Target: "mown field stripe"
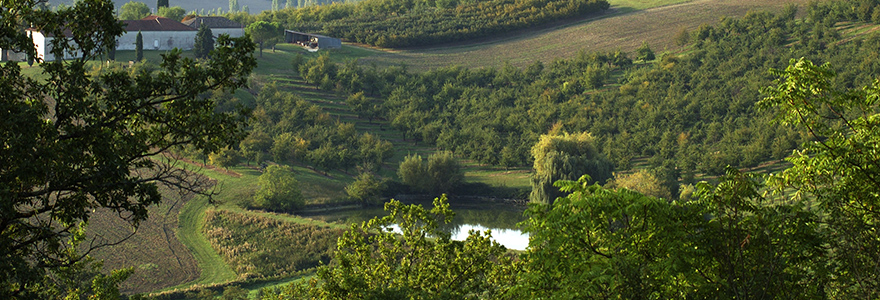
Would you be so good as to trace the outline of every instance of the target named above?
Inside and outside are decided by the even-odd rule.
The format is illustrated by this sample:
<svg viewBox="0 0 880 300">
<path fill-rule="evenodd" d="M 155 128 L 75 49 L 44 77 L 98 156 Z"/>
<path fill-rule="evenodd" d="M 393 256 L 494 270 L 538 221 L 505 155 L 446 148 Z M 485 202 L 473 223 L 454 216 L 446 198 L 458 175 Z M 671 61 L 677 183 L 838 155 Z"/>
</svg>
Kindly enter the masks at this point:
<svg viewBox="0 0 880 300">
<path fill-rule="evenodd" d="M 178 288 L 198 284 L 208 284 L 232 280 L 238 278 L 235 273 L 222 259 L 211 246 L 201 230 L 205 222 L 205 213 L 209 205 L 207 197 L 199 197 L 188 202 L 181 211 L 179 217 L 179 229 L 178 236 L 181 242 L 188 247 L 198 263 L 201 270 L 201 274 L 197 280 L 183 284 L 173 288 Z"/>
</svg>

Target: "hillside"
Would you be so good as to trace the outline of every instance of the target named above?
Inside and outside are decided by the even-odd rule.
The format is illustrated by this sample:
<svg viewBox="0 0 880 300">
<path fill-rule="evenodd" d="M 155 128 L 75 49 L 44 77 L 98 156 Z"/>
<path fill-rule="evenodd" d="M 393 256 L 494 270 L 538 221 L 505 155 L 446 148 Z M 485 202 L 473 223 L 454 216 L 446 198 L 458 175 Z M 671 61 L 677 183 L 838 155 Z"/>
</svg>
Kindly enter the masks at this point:
<svg viewBox="0 0 880 300">
<path fill-rule="evenodd" d="M 609 1 L 612 5 L 611 10 L 602 16 L 532 31 L 523 31 L 513 35 L 469 43 L 424 49 L 402 50 L 389 50 L 384 54 L 362 59 L 367 63 L 374 62 L 380 65 L 406 65 L 414 70 L 422 71 L 449 65 L 457 65 L 470 68 L 490 66 L 501 67 L 505 61 L 521 68 L 537 60 L 548 63 L 556 59 L 570 58 L 580 51 L 612 51 L 618 49 L 630 52 L 646 41 L 655 51 L 674 50 L 680 48 L 675 45 L 674 38 L 682 29 L 693 30 L 704 24 L 716 24 L 723 16 L 734 17 L 742 16 L 749 11 L 777 11 L 789 4 L 806 5 L 810 0 L 751 0 L 737 1 L 715 0 L 698 0 L 658 7 L 655 5 L 674 1 Z"/>
<path fill-rule="evenodd" d="M 331 61 L 342 66 L 351 59 L 358 58 L 364 63 L 377 62 L 381 67 L 405 64 L 415 71 L 434 69 L 435 73 L 403 73 L 401 77 L 424 78 L 424 82 L 444 76 L 441 72 L 448 72 L 450 78 L 460 74 L 458 81 L 449 80 L 449 84 L 464 86 L 466 82 L 460 78 L 477 78 L 481 75 L 495 80 L 497 74 L 487 74 L 477 70 L 442 68 L 454 64 L 476 68 L 502 66 L 505 61 L 523 67 L 535 61 L 544 61 L 548 66 L 554 59 L 564 59 L 572 65 L 594 63 L 589 59 L 577 56 L 580 50 L 597 51 L 611 51 L 621 48 L 630 52 L 645 40 L 655 49 L 675 49 L 671 40 L 682 28 L 693 30 L 703 23 L 714 23 L 725 10 L 728 15 L 744 15 L 748 10 L 760 7 L 769 7 L 774 10 L 786 3 L 805 3 L 795 0 L 784 2 L 754 1 L 741 1 L 734 4 L 716 0 L 705 0 L 637 11 L 621 6 L 616 7 L 618 13 L 592 20 L 526 33 L 522 35 L 488 42 L 432 49 L 386 52 L 347 45 L 342 49 L 330 53 Z M 430 153 L 439 147 L 430 142 L 406 137 L 417 129 L 395 126 L 388 116 L 380 120 L 366 120 L 345 102 L 348 90 L 337 85 L 329 90 L 307 80 L 290 67 L 290 61 L 298 54 L 302 54 L 310 61 L 319 57 L 291 45 L 279 45 L 276 52 L 266 51 L 255 76 L 256 81 L 252 93 L 258 92 L 257 87 L 275 84 L 280 91 L 291 93 L 320 109 L 338 123 L 351 123 L 359 133 L 373 133 L 394 145 L 394 155 L 379 166 L 378 173 L 389 178 L 394 177 L 394 167 L 408 153 Z M 559 111 L 576 111 L 570 108 L 592 101 L 590 108 L 596 114 L 612 105 L 612 96 L 602 100 L 600 93 L 620 91 L 622 97 L 629 97 L 625 89 L 646 99 L 629 99 L 626 105 L 643 109 L 641 118 L 662 121 L 661 117 L 674 114 L 653 109 L 667 104 L 667 98 L 687 99 L 700 98 L 703 94 L 691 94 L 689 89 L 637 86 L 651 78 L 655 84 L 685 82 L 683 78 L 665 79 L 695 70 L 705 72 L 709 69 L 727 65 L 720 63 L 701 69 L 687 65 L 696 63 L 685 58 L 675 60 L 638 62 L 629 75 L 617 66 L 608 67 L 610 77 L 604 79 L 599 88 L 578 90 L 569 94 L 575 101 L 559 107 Z M 321 205 L 345 202 L 344 186 L 351 182 L 356 172 L 354 167 L 316 168 L 308 163 L 292 162 L 311 204 Z M 483 182 L 496 186 L 528 187 L 527 174 L 521 162 L 513 170 L 481 164 L 475 159 L 467 163 L 468 181 Z M 250 195 L 256 171 L 243 165 L 232 169 L 246 174 L 244 179 L 225 178 L 229 182 L 236 182 L 221 212 L 238 210 L 234 203 Z M 717 110 L 738 109 L 741 115 L 750 115 L 757 88 L 768 83 L 764 81 L 743 79 L 730 89 L 719 89 L 738 93 L 746 86 L 744 95 L 736 99 L 747 98 L 751 100 L 731 104 L 731 108 L 717 106 Z M 728 144 L 748 143 L 749 134 L 758 134 L 747 130 L 750 124 L 722 118 L 714 123 L 738 123 L 737 140 L 732 137 L 723 142 Z M 569 77 L 546 75 L 545 81 L 538 91 L 553 91 L 560 88 Z M 663 132 L 656 132 L 642 140 L 672 142 L 676 134 L 683 133 L 680 127 Z M 752 78 L 764 78 L 767 64 L 759 64 L 743 72 Z M 420 95 L 433 100 L 430 88 L 444 87 L 441 81 L 438 87 L 423 83 L 424 91 L 410 91 L 412 95 Z M 226 275 L 204 279 L 199 283 L 211 283 L 228 279 L 237 275 Z M 539 77 L 511 80 L 512 86 L 523 86 Z M 694 107 L 709 106 L 695 102 L 688 104 L 677 104 L 694 114 Z M 818 59 L 841 60 L 828 51 Z M 546 132 L 549 124 L 541 124 L 532 131 L 540 133 Z M 637 116 L 621 109 L 614 117 Z M 585 120 L 585 115 L 574 115 L 568 126 L 578 120 Z M 726 45 L 716 41 L 707 39 L 705 43 L 718 47 Z M 860 25 L 854 29 L 850 27 L 839 27 L 848 30 L 871 31 Z M 610 128 L 601 123 L 592 128 L 571 126 L 580 129 Z M 230 269 L 213 255 L 220 269 Z M 387 94 L 371 99 L 378 102 L 385 102 Z M 650 20 L 663 20 L 663 26 L 654 25 Z M 608 135 L 627 130 L 608 129 Z M 201 204 L 199 213 L 203 214 L 208 204 Z M 783 45 L 776 41 L 772 49 L 780 49 Z M 476 86 L 482 91 L 489 90 L 488 85 Z M 574 75 L 583 70 L 570 67 Z M 563 118 L 560 113 L 546 119 Z M 199 232 L 188 232 L 204 240 Z M 770 66 L 781 67 L 781 63 L 774 61 Z M 540 103 L 545 108 L 556 104 Z M 203 245 L 201 251 L 213 251 Z M 730 38 L 719 34 L 718 40 Z M 859 48 L 843 48 L 854 52 Z M 746 78 L 744 74 L 734 74 L 740 78 Z M 469 140 L 480 142 L 485 140 L 475 138 Z M 714 49 L 708 46 L 703 50 L 708 51 Z M 657 91 L 668 91 L 668 96 Z M 638 157 L 633 162 L 646 160 Z M 710 58 L 725 57 L 719 54 Z M 644 150 L 651 154 L 655 150 Z"/>
<path fill-rule="evenodd" d="M 224 0 L 220 1 L 202 0 L 169 0 L 169 6 L 179 6 L 188 12 L 193 11 L 198 11 L 202 9 L 207 10 L 216 10 L 219 8 L 226 12 L 229 8 L 228 1 Z M 247 5 L 251 14 L 256 14 L 266 10 L 271 10 L 272 0 L 238 0 L 240 7 Z M 118 9 L 126 3 L 133 1 L 142 2 L 155 10 L 156 0 L 113 0 L 116 8 Z M 72 5 L 76 0 L 48 0 L 49 5 L 53 7 L 59 4 Z M 287 2 L 283 2 L 281 4 L 283 5 Z"/>
</svg>

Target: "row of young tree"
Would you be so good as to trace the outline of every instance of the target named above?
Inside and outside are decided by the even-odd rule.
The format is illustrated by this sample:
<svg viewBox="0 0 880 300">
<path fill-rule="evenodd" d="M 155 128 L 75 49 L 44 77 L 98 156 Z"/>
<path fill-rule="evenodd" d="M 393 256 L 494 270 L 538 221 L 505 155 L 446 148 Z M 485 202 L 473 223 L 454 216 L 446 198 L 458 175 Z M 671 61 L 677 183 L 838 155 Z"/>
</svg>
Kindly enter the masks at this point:
<svg viewBox="0 0 880 300">
<path fill-rule="evenodd" d="M 786 157 L 794 147 L 808 138 L 805 131 L 770 125 L 771 114 L 753 109 L 762 85 L 769 83 L 768 68 L 782 68 L 790 56 L 804 56 L 820 62 L 833 62 L 841 74 L 833 79 L 837 87 L 848 87 L 867 84 L 880 68 L 880 61 L 872 55 L 880 43 L 878 36 L 871 34 L 847 43 L 840 43 L 840 34 L 826 18 L 814 19 L 815 12 L 840 4 L 831 3 L 806 7 L 806 18 L 796 18 L 797 8 L 792 6 L 777 14 L 752 12 L 740 19 L 726 18 L 714 26 L 705 25 L 683 35 L 690 43 L 688 55 L 665 54 L 651 63 L 635 64 L 623 50 L 606 53 L 581 53 L 576 57 L 547 64 L 536 62 L 524 68 L 507 65 L 498 69 L 488 68 L 471 70 L 458 67 L 442 68 L 422 73 L 413 73 L 398 67 L 380 69 L 351 62 L 340 66 L 331 65 L 327 56 L 311 60 L 294 59 L 294 67 L 305 80 L 321 88 L 352 95 L 347 102 L 362 118 L 384 118 L 409 139 L 426 143 L 481 163 L 511 167 L 531 165 L 529 151 L 540 135 L 557 125 L 570 132 L 592 132 L 596 146 L 620 171 L 631 168 L 634 160 L 644 158 L 673 194 L 677 196 L 678 178 L 690 181 L 698 174 L 722 175 L 727 165 L 743 168 Z M 648 57 L 650 48 L 639 50 L 639 56 Z"/>
<path fill-rule="evenodd" d="M 189 148 L 181 149 L 181 153 L 196 160 L 208 162 L 221 167 L 229 167 L 242 163 L 249 164 L 270 161 L 281 164 L 304 164 L 326 172 L 334 169 L 351 170 L 356 168 L 362 171 L 375 171 L 394 153 L 392 144 L 371 133 L 361 133 L 356 130 L 354 124 L 343 122 L 333 118 L 319 107 L 289 92 L 279 90 L 275 82 L 262 85 L 254 103 L 243 101 L 227 93 L 217 92 L 210 96 L 218 101 L 218 111 L 229 111 L 242 107 L 253 109 L 247 136 L 237 145 L 207 155 Z M 264 207 L 271 210 L 292 211 L 292 209 L 284 209 Z"/>
<path fill-rule="evenodd" d="M 246 24 L 259 21 L 281 24 L 285 28 L 295 28 L 299 31 L 320 33 L 354 42 L 390 48 L 435 45 L 487 37 L 516 30 L 538 26 L 563 19 L 581 17 L 606 10 L 610 5 L 604 0 L 540 0 L 524 1 L 502 0 L 483 1 L 431 0 L 410 1 L 388 0 L 367 0 L 354 3 L 340 3 L 267 11 L 255 16 L 244 14 L 230 14 L 229 17 Z"/>
</svg>

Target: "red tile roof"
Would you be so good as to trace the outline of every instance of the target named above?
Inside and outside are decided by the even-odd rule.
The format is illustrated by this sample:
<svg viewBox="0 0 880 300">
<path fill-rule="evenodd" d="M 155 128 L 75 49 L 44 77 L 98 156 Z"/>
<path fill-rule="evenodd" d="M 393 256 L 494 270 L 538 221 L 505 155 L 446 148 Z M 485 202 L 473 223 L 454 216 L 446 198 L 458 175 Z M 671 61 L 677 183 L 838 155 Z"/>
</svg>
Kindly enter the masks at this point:
<svg viewBox="0 0 880 300">
<path fill-rule="evenodd" d="M 125 24 L 125 28 L 128 32 L 141 31 L 195 31 L 197 30 L 174 20 L 162 17 L 154 16 L 149 16 L 140 20 L 127 20 L 123 21 Z"/>
</svg>

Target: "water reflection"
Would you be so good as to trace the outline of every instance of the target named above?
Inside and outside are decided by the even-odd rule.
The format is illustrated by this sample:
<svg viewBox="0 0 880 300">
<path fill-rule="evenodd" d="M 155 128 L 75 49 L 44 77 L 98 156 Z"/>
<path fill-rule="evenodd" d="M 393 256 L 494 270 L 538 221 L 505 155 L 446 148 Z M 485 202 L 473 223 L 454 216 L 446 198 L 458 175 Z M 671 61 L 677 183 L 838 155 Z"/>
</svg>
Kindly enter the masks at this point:
<svg viewBox="0 0 880 300">
<path fill-rule="evenodd" d="M 461 224 L 456 231 L 451 232 L 453 240 L 462 240 L 466 239 L 471 229 L 483 233 L 487 230 L 491 229 L 492 239 L 509 249 L 524 250 L 528 247 L 529 235 L 518 229 L 504 229 L 484 227 L 478 224 L 475 225 L 471 224 Z"/>
<path fill-rule="evenodd" d="M 523 215 L 524 207 L 513 205 L 481 202 L 459 203 L 450 201 L 451 209 L 456 213 L 451 223 L 441 225 L 440 229 L 451 234 L 453 240 L 462 240 L 466 239 L 470 230 L 476 230 L 482 233 L 490 229 L 494 240 L 509 249 L 524 250 L 528 247 L 528 234 L 522 232 L 516 224 L 526 219 Z M 349 224 L 366 221 L 374 217 L 388 215 L 382 208 L 363 208 L 361 209 L 342 210 L 318 214 L 308 215 L 308 217 L 325 221 Z M 432 207 L 432 203 L 428 201 L 411 201 L 404 204 L 419 204 L 428 209 Z M 394 225 L 394 230 L 399 232 L 399 228 Z"/>
</svg>

